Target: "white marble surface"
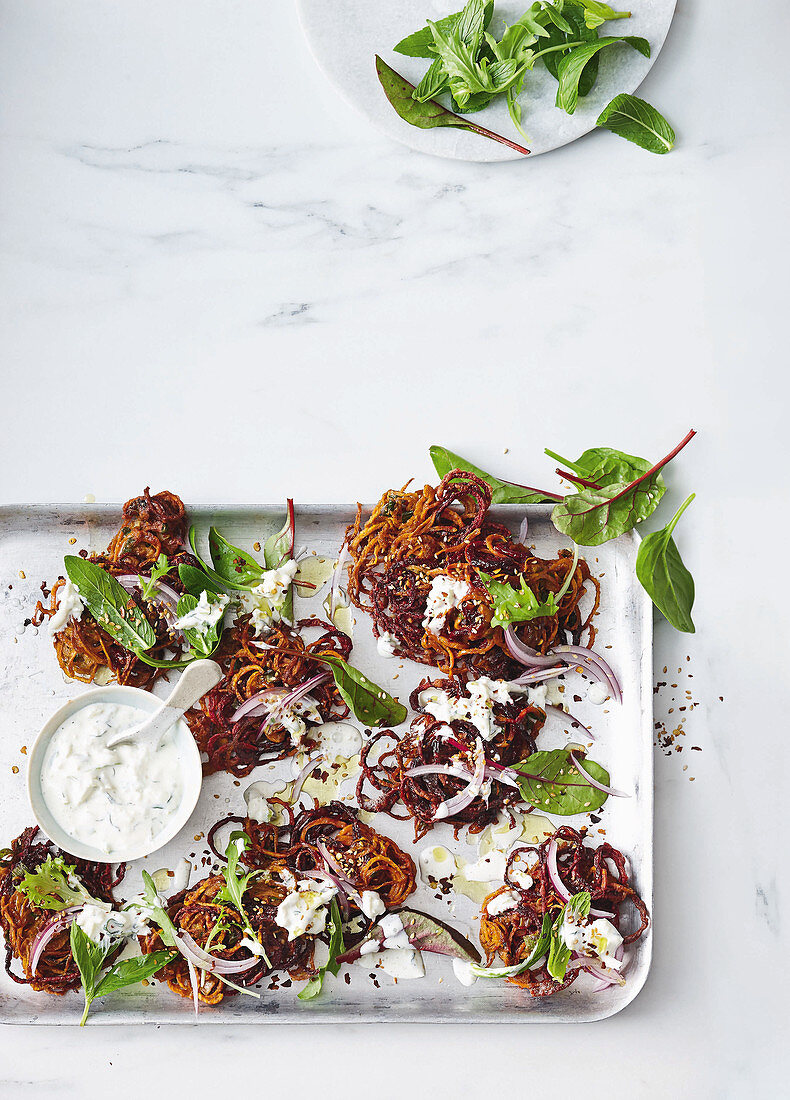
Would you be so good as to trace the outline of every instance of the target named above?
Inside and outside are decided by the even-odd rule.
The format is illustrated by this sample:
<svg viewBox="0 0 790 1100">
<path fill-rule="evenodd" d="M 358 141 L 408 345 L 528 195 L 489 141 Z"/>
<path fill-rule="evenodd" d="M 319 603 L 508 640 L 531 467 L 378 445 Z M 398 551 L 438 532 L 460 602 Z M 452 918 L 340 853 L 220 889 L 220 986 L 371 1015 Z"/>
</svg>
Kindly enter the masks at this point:
<svg viewBox="0 0 790 1100">
<path fill-rule="evenodd" d="M 789 1066 L 782 1036 L 788 923 L 784 807 L 786 664 L 773 642 L 789 634 L 784 565 L 787 544 L 786 199 L 787 69 L 782 52 L 790 18 L 784 2 L 682 1 L 665 49 L 643 88 L 679 131 L 678 150 L 659 159 L 602 132 L 529 164 L 469 165 L 424 158 L 379 136 L 336 96 L 314 67 L 286 1 L 2 0 L 0 11 L 3 411 L 2 496 L 7 500 L 120 500 L 144 484 L 173 486 L 188 500 L 369 499 L 411 475 L 428 480 L 427 444 L 440 440 L 509 475 L 548 476 L 544 444 L 563 452 L 602 442 L 656 457 L 693 424 L 701 434 L 671 477 L 674 495 L 699 491 L 678 538 L 698 581 L 697 635 L 686 640 L 657 625 L 657 668 L 689 665 L 699 706 L 687 722 L 687 740 L 704 751 L 657 758 L 655 962 L 645 990 L 625 1013 L 605 1023 L 579 1027 L 228 1029 L 5 1029 L 0 1036 L 0 1092 L 6 1097 L 133 1096 L 154 1086 L 165 1095 L 210 1096 L 257 1087 L 272 1095 L 427 1096 L 477 1094 L 737 1097 L 783 1095 Z"/>
</svg>

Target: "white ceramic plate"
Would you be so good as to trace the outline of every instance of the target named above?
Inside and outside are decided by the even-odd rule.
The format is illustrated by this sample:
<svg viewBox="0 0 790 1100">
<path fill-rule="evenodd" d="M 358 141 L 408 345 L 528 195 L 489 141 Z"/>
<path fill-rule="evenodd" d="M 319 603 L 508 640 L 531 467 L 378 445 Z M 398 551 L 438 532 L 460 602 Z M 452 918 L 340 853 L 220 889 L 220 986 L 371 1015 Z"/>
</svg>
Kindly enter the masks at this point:
<svg viewBox="0 0 790 1100">
<path fill-rule="evenodd" d="M 460 0 L 297 0 L 303 28 L 317 63 L 345 98 L 383 132 L 416 150 L 458 160 L 489 162 L 526 158 L 503 145 L 470 132 L 452 128 L 421 130 L 406 123 L 396 114 L 383 93 L 375 72 L 374 58 L 376 53 L 412 83 L 418 84 L 429 62 L 394 53 L 391 46 L 425 24 L 426 17 L 436 20 L 464 6 Z M 601 51 L 599 78 L 593 90 L 571 116 L 554 106 L 557 84 L 540 61 L 527 79 L 522 97 L 522 123 L 531 140 L 527 143 L 533 156 L 563 146 L 592 130 L 603 107 L 619 92 L 634 93 L 654 63 L 665 40 L 675 10 L 676 0 L 631 0 L 632 18 L 606 24 L 601 33 L 646 37 L 651 47 L 650 60 L 627 46 L 613 46 Z M 503 100 L 470 117 L 484 126 L 521 143 Z M 504 22 L 511 22 L 529 6 L 529 0 L 497 2 L 490 30 L 498 36 Z"/>
</svg>

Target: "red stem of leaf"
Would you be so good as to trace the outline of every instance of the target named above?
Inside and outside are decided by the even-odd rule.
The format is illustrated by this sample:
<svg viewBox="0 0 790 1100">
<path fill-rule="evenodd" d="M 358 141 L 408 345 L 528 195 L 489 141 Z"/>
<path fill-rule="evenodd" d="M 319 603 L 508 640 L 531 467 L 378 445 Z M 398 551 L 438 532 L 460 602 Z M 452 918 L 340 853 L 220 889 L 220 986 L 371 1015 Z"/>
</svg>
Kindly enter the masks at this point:
<svg viewBox="0 0 790 1100">
<path fill-rule="evenodd" d="M 655 464 L 644 474 L 630 483 L 619 493 L 606 502 L 608 507 L 625 495 L 635 489 L 638 485 L 658 472 L 676 456 L 690 441 L 697 434 L 695 429 L 691 429 L 680 443 L 666 456 L 661 460 Z"/>
<path fill-rule="evenodd" d="M 564 471 L 558 467 L 555 472 L 561 477 L 567 480 L 594 490 L 600 491 L 601 486 L 594 482 L 590 481 L 568 472 Z"/>
<path fill-rule="evenodd" d="M 530 155 L 530 150 L 476 123 L 468 122 L 464 118 L 467 128 L 482 135 L 499 142 L 525 155 Z"/>
</svg>

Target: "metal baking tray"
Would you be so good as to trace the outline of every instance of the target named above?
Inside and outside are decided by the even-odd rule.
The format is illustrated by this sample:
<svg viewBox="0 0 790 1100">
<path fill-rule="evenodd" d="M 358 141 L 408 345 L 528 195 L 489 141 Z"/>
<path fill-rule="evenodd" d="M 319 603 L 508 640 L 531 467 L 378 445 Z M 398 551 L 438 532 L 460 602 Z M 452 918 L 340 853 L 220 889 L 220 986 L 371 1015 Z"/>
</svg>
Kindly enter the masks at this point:
<svg viewBox="0 0 790 1100">
<path fill-rule="evenodd" d="M 0 509 L 0 773 L 5 779 L 0 815 L 0 845 L 6 844 L 33 820 L 26 799 L 24 746 L 30 746 L 49 714 L 87 686 L 65 680 L 45 629 L 28 624 L 43 580 L 50 583 L 62 572 L 64 554 L 104 548 L 120 522 L 119 505 L 11 505 Z M 198 1023 L 259 1023 L 413 1021 L 438 1022 L 586 1022 L 614 1015 L 630 1003 L 644 984 L 650 964 L 652 940 L 650 930 L 638 943 L 624 986 L 596 992 L 579 982 L 555 996 L 536 1000 L 505 982 L 480 981 L 468 988 L 456 982 L 449 960 L 426 953 L 424 978 L 399 981 L 357 963 L 326 979 L 323 995 L 306 1004 L 296 1000 L 300 982 L 271 992 L 263 982 L 261 1000 L 233 995 L 217 1007 L 201 1006 Z M 649 601 L 635 578 L 634 565 L 639 539 L 633 532 L 584 555 L 603 585 L 597 644 L 618 673 L 623 687 L 623 705 L 572 702 L 570 708 L 596 734 L 595 757 L 609 769 L 615 786 L 633 792 L 632 799 L 609 799 L 596 826 L 628 856 L 637 888 L 652 912 L 653 845 L 652 664 L 652 614 Z M 140 868 L 174 867 L 184 854 L 194 865 L 192 883 L 208 872 L 200 860 L 208 854 L 204 838 L 208 827 L 225 814 L 243 812 L 243 789 L 255 779 L 293 778 L 292 760 L 259 768 L 245 781 L 219 774 L 206 779 L 195 814 L 175 842 L 129 869 L 121 890 L 131 894 L 138 890 Z M 95 1004 L 88 1024 L 194 1022 L 193 1005 L 158 984 L 117 993 Z M 0 1022 L 77 1024 L 82 998 L 77 992 L 59 998 L 14 984 L 4 973 L 0 975 Z M 199 507 L 188 509 L 201 534 L 213 523 L 234 543 L 248 549 L 281 526 L 283 506 Z M 356 612 L 352 662 L 404 702 L 426 670 L 424 666 L 379 657 L 368 617 Z M 333 560 L 356 509 L 341 505 L 297 508 L 297 545 Z M 464 897 L 441 899 L 421 884 L 408 903 L 446 920 L 476 939 L 478 907 Z M 453 842 L 451 826 L 439 825 L 428 838 L 414 844 L 412 825 L 378 815 L 374 824 L 415 857 L 427 843 L 441 843 L 473 861 L 475 848 Z M 541 555 L 554 554 L 563 544 L 544 506 L 529 506 L 529 541 Z M 559 722 L 549 717 L 540 741 L 541 747 L 560 747 L 567 740 Z M 493 515 L 516 531 L 526 509 L 521 506 L 496 506 Z M 297 597 L 297 616 L 319 610 L 326 588 L 305 601 Z M 569 675 L 569 700 L 585 693 L 575 674 Z M 578 827 L 586 820 L 580 817 L 558 819 Z"/>
</svg>

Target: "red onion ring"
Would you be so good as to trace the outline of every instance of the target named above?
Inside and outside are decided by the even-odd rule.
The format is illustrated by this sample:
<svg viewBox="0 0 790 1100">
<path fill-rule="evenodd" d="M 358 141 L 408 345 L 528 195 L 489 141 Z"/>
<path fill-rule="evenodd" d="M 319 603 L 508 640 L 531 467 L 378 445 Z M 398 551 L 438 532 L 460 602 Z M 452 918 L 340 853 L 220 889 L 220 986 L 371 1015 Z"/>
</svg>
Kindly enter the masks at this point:
<svg viewBox="0 0 790 1100">
<path fill-rule="evenodd" d="M 549 713 L 554 714 L 573 728 L 576 727 L 583 730 L 589 740 L 596 741 L 595 737 L 587 727 L 572 715 L 561 707 L 548 704 L 543 708 L 547 714 Z"/>
<path fill-rule="evenodd" d="M 559 874 L 557 859 L 557 842 L 555 837 L 552 837 L 547 850 L 547 868 L 551 882 L 557 894 L 561 897 L 563 901 L 568 902 L 572 896 L 563 882 Z M 599 910 L 591 907 L 590 914 L 596 917 L 607 918 L 614 917 L 613 913 Z"/>
<path fill-rule="evenodd" d="M 511 682 L 521 686 L 539 682 L 544 680 L 556 678 L 566 673 L 569 669 L 564 665 L 548 668 L 544 668 L 534 671 L 528 671 Z"/>
<path fill-rule="evenodd" d="M 271 724 L 279 719 L 282 714 L 309 693 L 312 688 L 332 678 L 331 672 L 323 672 L 311 678 L 284 696 L 276 707 L 272 709 L 261 727 L 261 734 Z"/>
<path fill-rule="evenodd" d="M 348 921 L 350 914 L 347 891 L 340 879 L 335 875 L 325 871 L 311 870 L 299 871 L 300 877 L 315 880 L 323 880 L 331 882 L 338 891 L 337 898 L 341 911 L 341 915 L 344 922 Z M 354 890 L 354 896 L 355 900 L 362 901 L 358 894 Z"/>
<path fill-rule="evenodd" d="M 571 751 L 569 755 L 571 760 L 579 773 L 586 779 L 590 786 L 609 795 L 617 797 L 632 797 L 626 793 L 605 785 L 596 780 L 583 767 L 575 754 Z"/>
<path fill-rule="evenodd" d="M 239 721 L 242 717 L 249 716 L 257 716 L 266 711 L 265 700 L 274 696 L 283 697 L 285 689 L 269 688 L 257 693 L 241 704 L 228 720 L 232 723 Z"/>
<path fill-rule="evenodd" d="M 32 948 L 30 962 L 31 976 L 35 974 L 44 950 L 53 937 L 72 923 L 77 913 L 81 910 L 82 906 L 72 906 L 59 912 L 56 916 L 41 929 L 34 941 Z"/>
<path fill-rule="evenodd" d="M 528 520 L 528 516 L 526 513 L 520 525 L 518 536 L 518 543 L 524 544 L 528 534 L 529 525 Z"/>
<path fill-rule="evenodd" d="M 253 955 L 250 959 L 236 960 L 227 960 L 219 959 L 202 949 L 188 932 L 180 930 L 176 936 L 176 947 L 186 959 L 201 969 L 213 972 L 219 975 L 240 973 L 250 969 L 259 963 L 259 956 Z"/>
<path fill-rule="evenodd" d="M 300 796 L 304 783 L 309 776 L 324 760 L 323 756 L 319 754 L 318 756 L 309 761 L 300 771 L 296 777 L 290 798 L 291 803 L 294 804 Z"/>
<path fill-rule="evenodd" d="M 434 821 L 444 820 L 465 809 L 480 793 L 485 776 L 486 764 L 485 754 L 478 739 L 478 748 L 474 774 L 466 787 L 460 792 L 449 799 L 439 803 L 434 813 Z"/>
<path fill-rule="evenodd" d="M 505 630 L 504 635 L 506 646 L 512 657 L 530 669 L 545 668 L 559 660 L 569 665 L 577 664 L 594 679 L 606 684 L 616 702 L 622 702 L 622 692 L 615 673 L 604 659 L 587 647 L 567 645 L 559 645 L 546 654 L 540 654 L 519 640 L 512 623 Z M 519 678 L 515 683 L 530 682 Z"/>
<path fill-rule="evenodd" d="M 161 580 L 156 580 L 154 584 L 161 601 L 165 606 L 168 611 L 175 615 L 178 601 L 180 597 L 178 593 L 171 587 Z M 131 592 L 136 588 L 140 588 L 140 581 L 138 576 L 131 574 L 126 574 L 115 578 L 127 591 Z"/>
</svg>

